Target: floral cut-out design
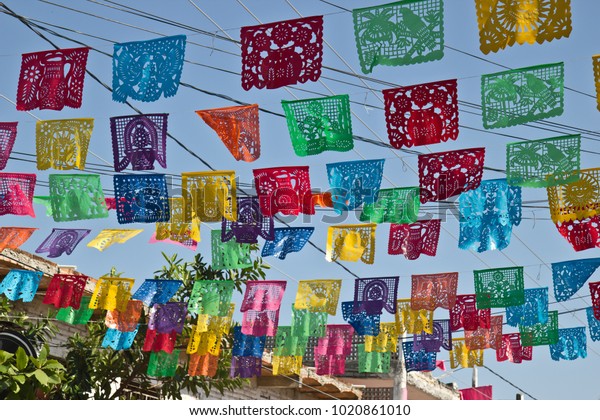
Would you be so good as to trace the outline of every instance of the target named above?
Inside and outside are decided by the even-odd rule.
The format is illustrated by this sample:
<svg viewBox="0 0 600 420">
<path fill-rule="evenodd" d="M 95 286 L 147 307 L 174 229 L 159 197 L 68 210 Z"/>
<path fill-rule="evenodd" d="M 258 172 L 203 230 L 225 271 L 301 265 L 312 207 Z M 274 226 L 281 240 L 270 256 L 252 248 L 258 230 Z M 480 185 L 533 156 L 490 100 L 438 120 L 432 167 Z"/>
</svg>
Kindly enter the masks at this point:
<svg viewBox="0 0 600 420">
<path fill-rule="evenodd" d="M 411 224 L 391 224 L 390 229 L 388 247 L 388 254 L 393 255 L 404 255 L 406 259 L 411 260 L 418 259 L 420 255 L 436 256 L 441 226 L 441 219 L 421 220 Z"/>
<path fill-rule="evenodd" d="M 101 277 L 96 283 L 89 306 L 92 309 L 118 310 L 124 313 L 127 309 L 127 305 L 131 297 L 131 292 L 133 288 L 134 279 L 117 277 Z"/>
<path fill-rule="evenodd" d="M 411 309 L 416 310 L 424 309 L 432 311 L 438 308 L 450 309 L 454 306 L 456 299 L 456 295 L 458 284 L 458 272 L 451 272 L 448 273 L 412 275 L 411 300 Z"/>
<path fill-rule="evenodd" d="M 576 180 L 568 184 L 553 186 L 547 188 L 551 219 L 556 223 L 577 220 L 581 220 L 600 215 L 600 168 L 577 170 L 572 174 Z"/>
<path fill-rule="evenodd" d="M 141 233 L 144 230 L 140 229 L 103 229 L 94 239 L 87 244 L 88 247 L 92 247 L 102 251 L 112 245 L 116 243 L 124 243 Z"/>
<path fill-rule="evenodd" d="M 331 315 L 335 315 L 337 311 L 337 305 L 342 284 L 342 280 L 301 280 L 298 285 L 298 292 L 297 292 L 294 305 L 295 309 L 301 310 L 305 309 L 311 312 L 326 312 Z"/>
<path fill-rule="evenodd" d="M 115 171 L 120 172 L 124 170 L 130 165 L 133 171 L 143 170 L 155 170 L 154 163 L 160 164 L 163 168 L 167 168 L 166 157 L 166 145 L 168 118 L 168 114 L 144 114 L 138 115 L 111 117 L 110 122 L 113 151 L 113 158 Z"/>
<path fill-rule="evenodd" d="M 47 288 L 43 301 L 44 304 L 52 305 L 56 308 L 64 308 L 71 307 L 74 309 L 79 309 L 80 307 L 85 287 L 87 283 L 88 277 L 83 275 L 63 274 L 54 274 Z"/>
<path fill-rule="evenodd" d="M 315 211 L 312 196 L 308 166 L 297 166 L 295 167 L 281 167 L 258 169 L 253 170 L 257 193 L 260 201 L 260 208 L 263 215 L 269 217 L 273 216 L 280 211 L 284 215 L 297 215 L 300 213 L 312 215 Z"/>
<path fill-rule="evenodd" d="M 576 327 L 572 328 L 566 328 L 558 330 L 559 339 L 557 344 L 549 344 L 551 358 L 556 361 L 563 360 L 574 360 L 580 358 L 586 358 L 587 354 L 586 327 Z"/>
<path fill-rule="evenodd" d="M 505 268 L 497 268 L 482 270 L 474 270 L 477 309 L 498 308 L 521 305 L 525 304 L 524 285 L 524 272 L 523 267 L 509 267 Z"/>
<path fill-rule="evenodd" d="M 38 289 L 43 273 L 40 271 L 33 271 L 18 269 L 12 269 L 4 277 L 0 283 L 0 295 L 4 294 L 8 300 L 13 301 L 21 300 L 24 302 L 32 302 Z"/>
<path fill-rule="evenodd" d="M 578 292 L 585 283 L 594 273 L 600 266 L 600 258 L 591 258 L 587 259 L 575 260 L 552 263 L 552 276 L 555 299 L 560 302 L 565 301 L 569 299 Z"/>
<path fill-rule="evenodd" d="M 585 219 L 561 222 L 557 223 L 556 226 L 559 233 L 570 243 L 574 250 L 578 252 L 596 247 L 596 248 L 600 248 L 600 216 L 596 216 Z"/>
<path fill-rule="evenodd" d="M 88 148 L 91 137 L 94 124 L 94 120 L 90 118 L 86 119 L 50 120 L 38 121 L 36 124 L 36 146 L 37 168 L 41 170 L 52 169 L 62 170 L 77 169 L 84 169 L 88 152 Z"/>
<path fill-rule="evenodd" d="M 26 242 L 37 229 L 37 228 L 9 227 L 0 227 L 0 253 L 5 249 L 17 249 Z"/>
</svg>

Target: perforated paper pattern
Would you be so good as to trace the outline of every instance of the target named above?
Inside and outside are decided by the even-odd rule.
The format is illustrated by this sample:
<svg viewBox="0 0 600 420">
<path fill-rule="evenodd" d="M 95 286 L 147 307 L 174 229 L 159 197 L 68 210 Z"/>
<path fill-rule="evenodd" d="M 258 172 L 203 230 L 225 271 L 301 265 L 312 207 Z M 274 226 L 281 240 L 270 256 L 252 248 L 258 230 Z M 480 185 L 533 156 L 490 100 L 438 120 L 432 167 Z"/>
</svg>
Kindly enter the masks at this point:
<svg viewBox="0 0 600 420">
<path fill-rule="evenodd" d="M 359 260 L 367 264 L 373 264 L 375 253 L 375 236 L 376 224 L 357 224 L 355 225 L 345 225 L 329 226 L 328 231 L 326 251 L 326 260 L 331 262 L 338 260 L 356 262 Z"/>
<path fill-rule="evenodd" d="M 590 307 L 586 308 L 587 319 L 590 337 L 593 341 L 600 341 L 600 320 L 595 317 L 594 312 L 594 308 Z M 558 342 L 558 335 L 557 340 Z"/>
<path fill-rule="evenodd" d="M 208 354 L 200 355 L 196 353 L 189 356 L 188 376 L 202 376 L 213 377 L 217 374 L 219 356 Z"/>
<path fill-rule="evenodd" d="M 296 166 L 294 167 L 279 167 L 258 169 L 254 169 L 253 172 L 257 194 L 259 198 L 261 211 L 264 216 L 273 216 L 279 212 L 285 215 L 314 214 L 314 204 L 312 200 L 312 194 L 308 166 Z"/>
<path fill-rule="evenodd" d="M 143 174 L 145 175 L 117 175 L 113 177 L 117 210 L 117 219 L 120 224 L 135 223 L 147 223 L 164 222 L 169 221 L 170 213 L 166 179 L 165 175 Z"/>
<path fill-rule="evenodd" d="M 479 187 L 482 177 L 485 152 L 484 147 L 467 149 L 419 155 L 418 160 L 421 204 L 433 201 L 439 201 Z"/>
<path fill-rule="evenodd" d="M 360 305 L 360 302 L 348 301 L 350 302 L 342 302 L 342 313 L 344 321 L 347 321 L 354 329 L 356 334 L 363 336 L 363 335 L 376 336 L 380 333 L 380 322 L 381 314 L 377 313 L 377 314 L 368 315 L 364 308 L 359 312 L 355 313 L 354 310 L 355 305 Z"/>
<path fill-rule="evenodd" d="M 244 312 L 242 316 L 242 332 L 245 334 L 255 336 L 275 336 L 277 332 L 279 320 L 279 309 L 275 310 L 264 310 L 258 311 L 250 309 Z"/>
<path fill-rule="evenodd" d="M 350 355 L 352 347 L 352 339 L 354 330 L 350 325 L 344 324 L 329 324 L 326 328 L 326 333 L 324 337 L 320 337 L 315 348 L 315 355 L 342 355 L 346 356 Z"/>
<path fill-rule="evenodd" d="M 0 215 L 12 214 L 19 216 L 27 216 L 35 217 L 35 213 L 33 207 L 33 199 L 36 182 L 36 174 L 12 173 L 0 173 Z"/>
<path fill-rule="evenodd" d="M 26 111 L 38 108 L 40 109 L 61 110 L 66 106 L 73 108 L 80 108 L 82 104 L 83 87 L 86 70 L 86 66 L 89 48 L 82 48 L 62 49 L 22 54 L 22 60 L 17 93 L 17 110 Z"/>
<path fill-rule="evenodd" d="M 456 293 L 458 285 L 458 272 L 447 273 L 412 275 L 411 300 L 411 309 L 416 310 L 422 309 L 434 311 L 437 308 L 451 309 L 454 305 L 456 300 Z"/>
<path fill-rule="evenodd" d="M 519 225 L 521 221 L 521 187 L 510 187 L 505 180 L 483 180 L 477 189 L 462 193 L 459 198 L 460 226 L 459 248 L 469 250 L 475 250 L 479 252 L 505 249 L 510 243 L 513 225 Z"/>
<path fill-rule="evenodd" d="M 163 351 L 168 353 L 172 353 L 175 347 L 177 338 L 177 333 L 174 331 L 170 333 L 158 333 L 154 330 L 149 328 L 147 331 L 142 349 L 142 351 L 149 352 L 158 352 Z"/>
<path fill-rule="evenodd" d="M 424 332 L 429 334 L 433 334 L 433 311 L 424 309 L 414 310 L 411 307 L 411 299 L 397 299 L 397 309 L 395 319 L 397 326 L 398 334 L 417 334 Z"/>
<path fill-rule="evenodd" d="M 292 326 L 279 326 L 277 332 L 275 339 L 275 344 L 273 348 L 273 356 L 304 356 L 308 341 L 309 336 L 300 336 L 292 334 Z"/>
<path fill-rule="evenodd" d="M 279 375 L 300 375 L 300 371 L 302 367 L 303 356 L 280 356 L 274 355 L 271 362 L 272 364 L 272 373 L 274 376 Z"/>
<path fill-rule="evenodd" d="M 88 118 L 82 119 L 51 120 L 37 121 L 36 126 L 36 145 L 37 169 L 41 170 L 52 169 L 62 170 L 79 169 L 84 169 L 86 161 L 89 143 L 91 138 L 94 123 L 94 119 Z"/>
<path fill-rule="evenodd" d="M 52 258 L 60 257 L 64 253 L 71 255 L 75 248 L 92 230 L 86 229 L 69 229 L 53 228 L 51 233 L 38 247 L 35 252 L 38 253 L 48 253 L 47 257 Z"/>
<path fill-rule="evenodd" d="M 253 281 L 250 280 L 246 282 L 246 288 L 243 300 L 240 309 L 243 314 L 242 333 L 250 335 L 264 335 L 275 336 L 278 323 L 279 310 L 286 286 L 286 281 L 265 281 L 267 280 Z"/>
<path fill-rule="evenodd" d="M 574 260 L 552 263 L 552 276 L 554 291 L 554 296 L 557 301 L 566 301 L 576 293 L 594 273 L 600 265 L 600 258 L 590 258 L 588 259 Z"/>
<path fill-rule="evenodd" d="M 412 341 L 404 341 L 402 343 L 404 359 L 407 372 L 416 371 L 432 371 L 436 369 L 437 352 L 427 352 L 423 349 L 419 350 L 414 349 Z"/>
<path fill-rule="evenodd" d="M 111 348 L 117 351 L 122 350 L 126 350 L 130 349 L 136 336 L 139 329 L 136 325 L 135 331 L 127 332 L 123 332 L 116 329 L 108 328 L 105 334 L 102 342 L 100 347 L 107 348 Z"/>
<path fill-rule="evenodd" d="M 185 302 L 168 302 L 164 304 L 156 304 L 151 308 L 150 313 L 148 328 L 155 330 L 159 334 L 175 332 L 179 334 L 182 332 L 185 323 L 187 312 L 187 307 Z"/>
<path fill-rule="evenodd" d="M 142 301 L 146 306 L 151 307 L 155 304 L 163 304 L 169 301 L 183 284 L 184 283 L 180 280 L 147 279 L 146 279 L 133 295 L 131 299 Z"/>
<path fill-rule="evenodd" d="M 442 347 L 447 350 L 452 350 L 452 332 L 450 326 L 450 320 L 435 320 L 433 323 L 433 334 L 427 334 L 423 332 L 414 335 L 413 342 L 413 349 L 416 351 L 424 350 L 426 352 L 440 352 Z"/>
<path fill-rule="evenodd" d="M 511 306 L 506 308 L 506 320 L 508 325 L 513 326 L 531 326 L 542 323 L 546 323 L 548 319 L 548 287 L 543 288 L 527 289 L 524 290 L 525 300 L 525 304 L 518 306 Z"/>
<path fill-rule="evenodd" d="M 344 375 L 345 371 L 346 355 L 339 354 L 339 355 L 318 354 L 315 346 L 314 357 L 315 371 L 317 375 L 328 375 L 332 376 L 339 375 Z"/>
<path fill-rule="evenodd" d="M 388 138 L 393 148 L 420 146 L 444 142 L 457 139 L 459 130 L 458 119 L 458 106 L 457 79 L 383 90 Z"/>
<path fill-rule="evenodd" d="M 18 122 L 0 122 L 0 170 L 6 169 L 5 168 L 13 148 L 17 135 L 17 130 Z"/>
<path fill-rule="evenodd" d="M 600 319 L 600 282 L 591 282 L 587 285 L 589 285 L 590 292 L 592 305 L 593 305 L 594 315 L 599 321 Z"/>
<path fill-rule="evenodd" d="M 454 306 L 450 310 L 450 322 L 452 331 L 456 331 L 462 328 L 466 331 L 473 331 L 479 328 L 490 329 L 490 323 L 491 309 L 477 309 L 475 294 L 467 294 L 465 295 L 457 295 Z"/>
<path fill-rule="evenodd" d="M 237 269 L 241 269 L 251 267 L 253 263 L 250 248 L 250 244 L 244 243 L 239 243 L 234 241 L 222 242 L 221 237 L 221 231 L 217 230 L 211 230 L 211 250 L 212 260 L 211 265 L 214 270 Z"/>
<path fill-rule="evenodd" d="M 242 333 L 240 325 L 233 328 L 233 341 L 232 356 L 247 356 L 262 357 L 266 341 L 266 336 L 251 336 Z"/>
<path fill-rule="evenodd" d="M 158 100 L 162 95 L 166 98 L 174 96 L 177 92 L 184 62 L 186 39 L 185 34 L 149 40 L 114 44 L 113 60 L 112 97 L 114 101 L 125 103 L 129 98 L 146 102 L 152 102 Z"/>
<path fill-rule="evenodd" d="M 499 268 L 483 270 L 474 270 L 475 285 L 477 309 L 496 308 L 501 308 L 511 306 L 523 305 L 525 303 L 524 288 L 524 276 L 523 267 L 508 267 L 504 268 Z"/>
<path fill-rule="evenodd" d="M 106 315 L 105 322 L 106 327 L 110 329 L 115 329 L 122 332 L 131 332 L 137 329 L 138 323 L 140 320 L 141 315 L 143 311 L 143 302 L 141 301 L 131 299 L 129 300 L 125 311 L 109 310 Z"/>
<path fill-rule="evenodd" d="M 159 352 L 151 352 L 148 364 L 147 375 L 153 377 L 173 377 L 176 373 L 180 350 L 174 350 L 171 354 L 167 353 L 163 351 Z"/>
<path fill-rule="evenodd" d="M 397 351 L 398 339 L 399 333 L 395 322 L 380 323 L 380 333 L 376 336 L 365 336 L 365 352 L 393 352 Z"/>
<path fill-rule="evenodd" d="M 79 309 L 75 309 L 72 307 L 62 308 L 58 310 L 56 317 L 57 320 L 74 325 L 87 324 L 94 312 L 94 309 L 90 309 L 89 304 L 92 296 L 82 296 L 82 297 Z"/>
<path fill-rule="evenodd" d="M 600 112 L 600 55 L 594 55 L 592 57 L 594 73 L 595 87 L 596 88 L 597 106 L 597 107 Z"/>
<path fill-rule="evenodd" d="M 450 364 L 452 369 L 455 369 L 459 367 L 466 368 L 471 368 L 475 366 L 483 366 L 483 357 L 484 353 L 483 350 L 470 350 L 466 347 L 464 338 L 453 338 L 453 343 L 452 350 L 449 351 Z"/>
<path fill-rule="evenodd" d="M 580 358 L 587 358 L 587 351 L 586 332 L 585 327 L 576 327 L 573 328 L 558 329 L 559 338 L 558 343 L 550 346 L 549 345 L 551 358 L 556 361 L 561 360 L 574 360 Z"/>
<path fill-rule="evenodd" d="M 411 260 L 418 259 L 420 255 L 436 256 L 441 226 L 441 219 L 421 220 L 411 224 L 391 224 L 390 229 L 388 247 L 388 254 L 393 255 L 404 255 L 406 259 Z"/>
<path fill-rule="evenodd" d="M 108 247 L 116 243 L 125 243 L 130 239 L 134 237 L 143 231 L 142 229 L 103 229 L 94 239 L 87 244 L 88 247 L 92 247 L 102 251 Z"/>
<path fill-rule="evenodd" d="M 37 229 L 38 228 L 11 227 L 0 227 L 0 253 L 5 249 L 17 249 L 26 242 Z"/>
<path fill-rule="evenodd" d="M 581 147 L 581 135 L 577 134 L 531 141 L 507 143 L 507 181 L 511 186 L 534 187 L 547 187 L 564 184 L 568 184 L 579 179 Z"/>
<path fill-rule="evenodd" d="M 580 251 L 600 247 L 600 215 L 581 220 L 568 221 L 556 224 L 557 229 L 562 236 L 569 242 L 575 251 Z"/>
<path fill-rule="evenodd" d="M 443 0 L 404 0 L 398 2 L 353 10 L 354 28 L 356 42 L 362 73 L 371 73 L 375 65 L 398 66 L 439 60 L 444 56 Z"/>
<path fill-rule="evenodd" d="M 321 337 L 325 336 L 328 317 L 328 313 L 324 312 L 314 313 L 307 310 L 301 310 L 295 309 L 292 305 L 292 313 L 291 332 L 293 336 L 304 337 Z"/>
<path fill-rule="evenodd" d="M 257 160 L 260 156 L 261 151 L 259 127 L 259 108 L 257 104 L 248 105 L 211 109 L 195 111 L 204 121 L 208 125 L 214 130 L 235 159 L 250 162 Z"/>
<path fill-rule="evenodd" d="M 302 280 L 298 282 L 298 291 L 296 295 L 294 306 L 297 309 L 306 309 L 311 312 L 326 312 L 331 315 L 335 315 L 337 311 L 337 303 L 338 303 L 342 280 Z"/>
<path fill-rule="evenodd" d="M 383 308 L 391 314 L 396 314 L 396 306 L 399 277 L 376 277 L 374 278 L 358 278 L 355 280 L 354 297 L 354 311 L 358 313 L 365 309 L 367 315 L 377 314 L 381 314 Z"/>
<path fill-rule="evenodd" d="M 378 159 L 376 160 L 366 160 L 331 163 L 326 164 L 329 183 L 331 190 L 333 206 L 338 213 L 355 209 L 363 204 L 371 204 L 375 202 L 380 186 L 383 174 L 385 159 Z"/>
<path fill-rule="evenodd" d="M 230 304 L 232 297 L 234 286 L 233 280 L 195 280 L 193 287 L 188 303 L 188 311 L 193 314 L 203 314 L 222 317 L 227 315 L 230 308 Z"/>
<path fill-rule="evenodd" d="M 103 218 L 108 218 L 108 210 L 106 204 L 101 182 L 100 175 L 94 174 L 49 174 L 49 182 L 50 198 L 53 220 L 59 222 Z"/>
<path fill-rule="evenodd" d="M 185 244 L 193 241 L 200 242 L 200 224 L 199 219 L 191 216 L 191 208 L 185 208 L 183 197 L 173 197 L 168 199 L 170 216 L 166 222 L 157 222 L 156 227 L 156 240 L 171 240 L 181 244 Z M 186 214 L 186 210 L 190 212 Z"/>
<path fill-rule="evenodd" d="M 525 0 L 475 0 L 476 7 L 481 51 L 486 54 L 510 47 L 517 43 L 521 45 L 527 43 L 532 44 L 536 42 L 540 44 L 564 37 L 569 37 L 572 30 L 570 0 L 540 0 L 532 2 Z"/>
<path fill-rule="evenodd" d="M 503 315 L 490 317 L 490 326 L 487 328 L 480 327 L 474 330 L 464 332 L 465 345 L 470 350 L 487 349 L 489 348 L 498 349 L 501 344 L 503 328 L 502 329 L 503 319 Z"/>
<path fill-rule="evenodd" d="M 3 294 L 11 301 L 21 300 L 24 302 L 32 302 L 38 289 L 43 273 L 40 271 L 33 271 L 17 269 L 11 269 L 4 277 L 0 285 L 0 295 Z"/>
<path fill-rule="evenodd" d="M 234 171 L 214 171 L 210 172 L 192 172 L 182 173 L 182 187 L 184 194 L 184 215 L 189 215 L 197 217 L 202 221 L 207 222 L 220 222 L 223 216 L 230 220 L 235 220 L 237 216 L 236 201 L 236 183 Z"/>
<path fill-rule="evenodd" d="M 234 222 L 223 217 L 221 228 L 221 239 L 223 243 L 235 239 L 235 242 L 242 243 L 257 243 L 259 236 L 269 241 L 275 240 L 274 221 L 273 217 L 269 217 L 263 216 L 260 210 L 260 205 L 258 197 L 237 197 L 237 218 Z"/>
<path fill-rule="evenodd" d="M 532 360 L 532 347 L 522 347 L 521 342 L 520 333 L 512 333 L 510 334 L 506 334 L 502 336 L 501 345 L 496 350 L 496 357 L 498 362 L 507 361 L 518 364 L 523 362 Z"/>
<path fill-rule="evenodd" d="M 54 274 L 47 288 L 46 293 L 43 299 L 44 304 L 52 305 L 56 308 L 64 308 L 71 307 L 79 310 L 85 287 L 89 277 L 82 275 L 62 274 L 58 274 Z"/>
<path fill-rule="evenodd" d="M 131 297 L 131 290 L 133 289 L 134 279 L 129 278 L 111 277 L 102 277 L 97 280 L 91 299 L 89 307 L 93 309 L 101 308 L 99 309 L 126 311 L 128 303 Z"/>
<path fill-rule="evenodd" d="M 513 126 L 560 115 L 563 113 L 564 99 L 564 67 L 563 62 L 510 70 L 492 74 L 482 75 L 481 81 L 483 126 L 487 129 L 508 127 Z"/>
<path fill-rule="evenodd" d="M 365 344 L 360 344 L 357 346 L 358 360 L 358 373 L 387 373 L 390 371 L 391 353 L 389 352 L 384 353 L 370 352 L 366 352 L 364 348 Z"/>
<path fill-rule="evenodd" d="M 314 231 L 314 227 L 291 227 L 287 228 L 274 228 L 274 240 L 266 240 L 261 253 L 261 257 L 274 256 L 282 260 L 286 258 L 287 254 L 293 252 L 300 252 L 309 240 Z"/>
<path fill-rule="evenodd" d="M 551 219 L 556 223 L 583 219 L 596 216 L 600 213 L 600 168 L 585 169 L 572 173 L 577 180 L 565 185 L 559 185 L 547 188 Z"/>
<path fill-rule="evenodd" d="M 166 155 L 166 144 L 168 121 L 168 114 L 138 114 L 136 115 L 111 117 L 110 122 L 113 152 L 113 158 L 115 171 L 120 172 L 130 166 L 134 171 L 143 170 L 155 170 L 154 163 L 160 164 L 163 168 L 167 168 Z"/>
<path fill-rule="evenodd" d="M 364 203 L 362 212 L 360 215 L 360 221 L 364 222 L 381 223 L 390 223 L 407 224 L 416 222 L 420 208 L 420 195 L 418 187 L 408 187 L 404 188 L 380 189 L 377 195 L 376 201 L 372 203 Z"/>
<path fill-rule="evenodd" d="M 232 358 L 230 370 L 230 377 L 251 378 L 257 376 L 261 376 L 262 360 L 260 357 L 246 356 L 233 356 Z"/>
<path fill-rule="evenodd" d="M 521 342 L 523 346 L 543 346 L 551 344 L 558 344 L 558 311 L 548 311 L 548 319 L 546 323 L 533 325 L 534 326 L 519 326 L 519 331 L 521 335 Z"/>
<path fill-rule="evenodd" d="M 352 129 L 349 95 L 334 96 L 291 101 L 282 101 L 282 106 L 285 113 L 290 136 L 295 153 L 299 156 L 315 155 L 327 151 L 336 151 L 343 152 L 351 150 L 354 146 Z"/>
<path fill-rule="evenodd" d="M 309 81 L 317 81 L 321 74 L 321 65 L 323 54 L 323 16 L 313 16 L 303 18 L 270 23 L 253 26 L 242 27 L 240 32 L 242 56 L 242 88 L 249 91 L 252 87 L 272 89 Z"/>
</svg>

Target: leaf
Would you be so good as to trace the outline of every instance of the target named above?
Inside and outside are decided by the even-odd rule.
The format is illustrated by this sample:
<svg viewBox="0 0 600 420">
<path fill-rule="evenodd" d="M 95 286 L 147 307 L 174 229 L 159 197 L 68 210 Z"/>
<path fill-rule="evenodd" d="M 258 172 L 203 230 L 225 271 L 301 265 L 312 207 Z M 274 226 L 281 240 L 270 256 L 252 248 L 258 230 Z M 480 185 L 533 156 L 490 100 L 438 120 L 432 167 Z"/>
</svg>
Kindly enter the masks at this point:
<svg viewBox="0 0 600 420">
<path fill-rule="evenodd" d="M 48 354 L 49 350 L 47 345 L 44 345 L 39 354 L 38 359 L 42 364 L 46 361 Z"/>
<path fill-rule="evenodd" d="M 18 382 L 20 384 L 24 384 L 26 379 L 26 376 L 21 374 L 20 375 L 16 375 L 12 377 L 14 381 Z"/>
<path fill-rule="evenodd" d="M 24 370 L 28 364 L 28 357 L 23 348 L 19 347 L 16 352 L 15 354 L 16 358 L 16 366 L 18 370 Z"/>
<path fill-rule="evenodd" d="M 34 375 L 38 381 L 42 386 L 47 386 L 48 384 L 49 379 L 47 375 L 43 370 L 39 369 L 38 369 L 34 371 Z"/>
</svg>

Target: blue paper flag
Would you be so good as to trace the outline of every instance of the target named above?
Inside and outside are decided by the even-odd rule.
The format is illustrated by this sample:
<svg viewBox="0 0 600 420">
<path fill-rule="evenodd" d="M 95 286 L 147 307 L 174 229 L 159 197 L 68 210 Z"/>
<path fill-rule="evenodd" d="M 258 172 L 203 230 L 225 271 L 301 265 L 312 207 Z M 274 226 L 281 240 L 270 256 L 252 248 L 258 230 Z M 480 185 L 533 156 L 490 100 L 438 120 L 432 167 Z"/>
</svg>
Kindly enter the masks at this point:
<svg viewBox="0 0 600 420">
<path fill-rule="evenodd" d="M 115 350 L 126 350 L 131 347 L 139 329 L 139 325 L 134 331 L 128 332 L 122 332 L 116 329 L 109 328 L 106 333 L 103 340 L 101 346 L 105 348 L 109 347 Z"/>
<path fill-rule="evenodd" d="M 566 301 L 580 289 L 600 265 L 600 258 L 592 258 L 588 259 L 574 260 L 555 263 L 552 263 L 552 273 L 555 298 L 558 301 Z"/>
<path fill-rule="evenodd" d="M 594 313 L 593 307 L 587 307 L 586 310 L 587 317 L 590 334 L 592 341 L 600 341 L 600 320 L 595 318 Z"/>
<path fill-rule="evenodd" d="M 587 356 L 586 334 L 585 327 L 577 327 L 573 328 L 559 329 L 559 340 L 557 344 L 549 344 L 551 358 L 556 361 L 561 360 L 574 360 L 578 358 L 586 358 Z"/>
<path fill-rule="evenodd" d="M 4 294 L 11 301 L 21 300 L 24 302 L 31 302 L 34 298 L 40 282 L 43 273 L 39 271 L 33 271 L 17 269 L 11 269 L 0 284 L 0 294 Z"/>
<path fill-rule="evenodd" d="M 133 295 L 131 299 L 142 301 L 146 306 L 151 307 L 155 304 L 165 304 L 172 298 L 184 282 L 177 280 L 146 279 Z"/>
<path fill-rule="evenodd" d="M 232 356 L 238 356 L 243 357 L 250 356 L 262 358 L 262 357 L 266 341 L 266 336 L 254 336 L 243 334 L 241 331 L 241 326 L 234 327 Z"/>
<path fill-rule="evenodd" d="M 524 289 L 525 301 L 524 305 L 506 307 L 506 320 L 507 324 L 514 327 L 521 326 L 532 326 L 538 324 L 545 324 L 548 320 L 548 287 L 542 288 Z"/>
<path fill-rule="evenodd" d="M 166 179 L 165 175 L 143 174 L 145 175 L 117 175 L 113 177 L 114 183 L 117 217 L 119 224 L 138 223 L 168 222 L 170 218 L 170 210 L 168 196 Z"/>
<path fill-rule="evenodd" d="M 364 203 L 371 204 L 376 201 L 383 175 L 384 159 L 370 160 L 352 161 L 326 164 L 329 184 L 332 189 L 332 199 L 334 209 L 339 213 L 355 209 Z"/>
<path fill-rule="evenodd" d="M 262 250 L 262 257 L 275 256 L 280 259 L 285 259 L 286 255 L 291 252 L 299 252 L 306 244 L 314 231 L 313 227 L 300 228 L 296 227 L 292 227 L 288 228 L 274 228 L 274 241 L 266 241 Z"/>
<path fill-rule="evenodd" d="M 342 313 L 344 321 L 348 322 L 354 329 L 357 335 L 366 336 L 377 336 L 380 331 L 380 320 L 381 314 L 367 315 L 366 310 L 363 310 L 357 313 L 353 312 L 355 303 L 352 300 L 347 302 L 342 302 Z"/>
<path fill-rule="evenodd" d="M 404 341 L 402 344 L 406 368 L 407 372 L 414 371 L 432 371 L 436 369 L 437 352 L 427 352 L 424 350 L 414 351 L 412 341 Z"/>
</svg>

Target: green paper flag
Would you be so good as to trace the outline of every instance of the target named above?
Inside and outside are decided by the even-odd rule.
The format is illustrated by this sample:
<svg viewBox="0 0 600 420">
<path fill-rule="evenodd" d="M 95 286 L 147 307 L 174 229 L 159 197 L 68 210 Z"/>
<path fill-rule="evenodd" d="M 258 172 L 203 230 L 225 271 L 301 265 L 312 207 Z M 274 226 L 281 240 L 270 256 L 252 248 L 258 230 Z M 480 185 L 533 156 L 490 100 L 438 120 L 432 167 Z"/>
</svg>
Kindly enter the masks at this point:
<svg viewBox="0 0 600 420">
<path fill-rule="evenodd" d="M 557 344 L 559 339 L 558 330 L 558 311 L 548 311 L 548 321 L 543 324 L 539 324 L 531 326 L 519 326 L 519 330 L 521 335 L 521 343 L 523 347 L 532 346 L 539 346 Z"/>
<path fill-rule="evenodd" d="M 230 280 L 195 280 L 191 294 L 188 303 L 188 311 L 194 314 L 224 317 L 228 315 L 234 287 L 234 281 Z"/>
<path fill-rule="evenodd" d="M 524 272 L 523 267 L 509 267 L 505 268 L 498 268 L 474 271 L 477 309 L 500 308 L 522 305 L 525 303 L 524 285 Z"/>
<path fill-rule="evenodd" d="M 250 244 L 244 243 L 238 243 L 233 240 L 226 242 L 222 242 L 220 229 L 211 230 L 211 240 L 212 262 L 211 266 L 214 270 L 235 269 L 240 269 L 249 267 L 253 264 L 250 253 Z"/>
<path fill-rule="evenodd" d="M 54 221 L 71 221 L 89 219 L 108 218 L 108 211 L 100 179 L 100 175 L 94 174 L 49 174 L 49 181 L 50 199 Z"/>
<path fill-rule="evenodd" d="M 292 335 L 292 326 L 279 326 L 277 332 L 275 339 L 275 346 L 273 349 L 273 355 L 278 356 L 304 356 L 308 342 L 308 336 L 297 336 Z"/>
<path fill-rule="evenodd" d="M 170 354 L 164 351 L 155 352 L 151 352 L 147 372 L 148 375 L 154 377 L 174 377 L 177 368 L 179 356 L 181 350 L 177 349 Z"/>
<path fill-rule="evenodd" d="M 358 354 L 358 369 L 359 373 L 386 373 L 390 372 L 391 352 L 365 352 L 365 344 L 357 344 Z"/>
<path fill-rule="evenodd" d="M 380 189 L 378 194 L 377 199 L 374 203 L 367 203 L 363 205 L 363 210 L 360 216 L 360 221 L 364 222 L 379 223 L 385 223 L 408 224 L 416 222 L 420 208 L 420 191 L 418 187 L 409 187 L 405 188 Z"/>
<path fill-rule="evenodd" d="M 319 154 L 324 151 L 338 151 L 343 152 L 351 150 L 354 146 L 353 142 L 349 96 L 343 95 L 329 97 L 291 101 L 281 101 L 286 117 L 289 131 L 295 153 L 299 156 L 303 156 Z"/>
<path fill-rule="evenodd" d="M 94 309 L 90 309 L 89 307 L 91 296 L 83 296 L 80 305 L 80 309 L 74 309 L 73 307 L 61 308 L 56 315 L 56 319 L 73 325 L 87 324 L 91 318 L 94 312 Z"/>
<path fill-rule="evenodd" d="M 328 319 L 328 312 L 310 312 L 307 310 L 300 310 L 296 309 L 292 305 L 292 314 L 291 333 L 293 336 L 306 337 L 324 337 L 326 332 L 326 327 Z"/>
<path fill-rule="evenodd" d="M 561 115 L 563 111 L 564 101 L 564 67 L 563 62 L 517 69 L 482 76 L 481 85 L 483 120 L 483 124 L 486 129 L 508 127 Z"/>
</svg>

